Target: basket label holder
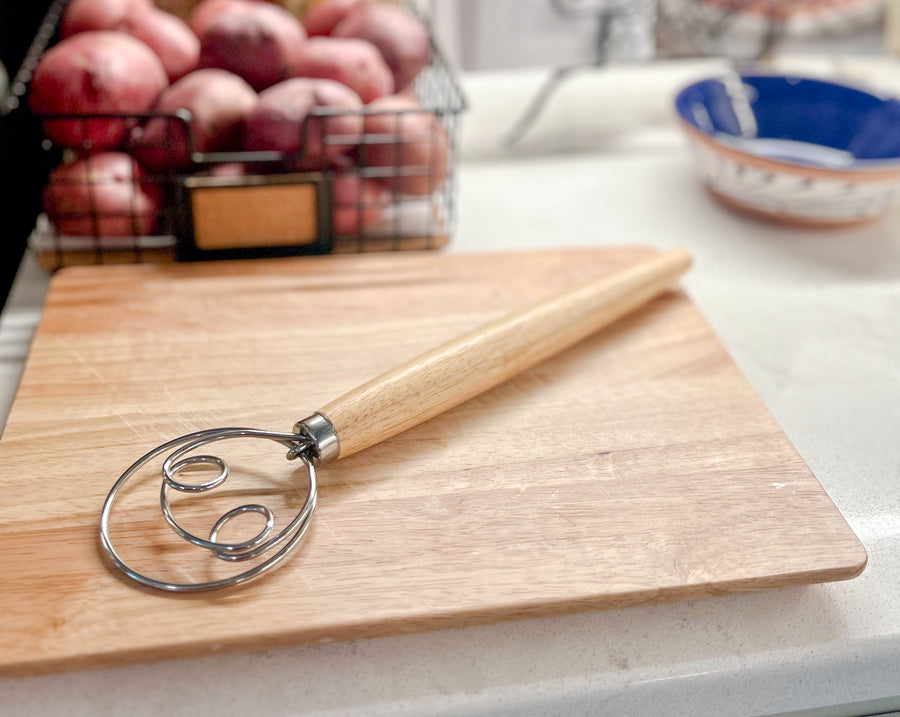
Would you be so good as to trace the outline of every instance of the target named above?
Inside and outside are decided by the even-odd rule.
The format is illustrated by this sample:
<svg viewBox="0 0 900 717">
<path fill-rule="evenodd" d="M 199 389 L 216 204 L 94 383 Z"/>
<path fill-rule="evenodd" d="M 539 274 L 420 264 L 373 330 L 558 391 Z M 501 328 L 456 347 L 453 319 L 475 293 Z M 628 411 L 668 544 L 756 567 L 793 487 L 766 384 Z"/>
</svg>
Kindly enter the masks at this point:
<svg viewBox="0 0 900 717">
<path fill-rule="evenodd" d="M 235 258 L 250 258 L 331 253 L 333 246 L 331 223 L 331 184 L 328 176 L 320 171 L 288 174 L 227 176 L 188 176 L 179 181 L 175 217 L 176 253 L 179 261 L 190 261 Z"/>
</svg>

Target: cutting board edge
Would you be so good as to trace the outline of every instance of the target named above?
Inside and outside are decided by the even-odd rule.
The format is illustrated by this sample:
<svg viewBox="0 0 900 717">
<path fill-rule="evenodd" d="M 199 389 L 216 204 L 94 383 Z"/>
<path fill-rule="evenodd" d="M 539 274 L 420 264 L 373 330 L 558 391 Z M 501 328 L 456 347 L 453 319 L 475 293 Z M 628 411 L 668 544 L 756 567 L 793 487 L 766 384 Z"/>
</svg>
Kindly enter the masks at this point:
<svg viewBox="0 0 900 717">
<path fill-rule="evenodd" d="M 50 277 L 50 286 L 85 276 L 121 273 L 135 273 L 153 275 L 170 275 L 202 273 L 209 269 L 214 275 L 222 275 L 222 269 L 236 269 L 225 274 L 242 273 L 247 269 L 258 269 L 262 273 L 273 265 L 292 266 L 358 263 L 393 263 L 397 260 L 412 263 L 440 261 L 465 262 L 475 257 L 498 255 L 512 255 L 521 257 L 560 254 L 578 255 L 617 252 L 638 256 L 660 253 L 663 249 L 658 245 L 647 244 L 615 244 L 599 246 L 563 245 L 549 247 L 532 247 L 514 251 L 468 251 L 454 252 L 427 250 L 395 252 L 378 252 L 347 254 L 331 254 L 255 259 L 232 259 L 224 263 L 220 260 L 158 264 L 152 262 L 119 264 L 73 265 L 60 268 Z"/>
<path fill-rule="evenodd" d="M 317 626 L 305 630 L 281 631 L 213 640 L 192 640 L 176 646 L 170 642 L 133 649 L 122 649 L 118 645 L 98 652 L 57 656 L 53 658 L 0 662 L 0 679 L 108 668 L 134 664 L 209 657 L 224 654 L 293 648 L 323 644 L 433 632 L 448 629 L 460 629 L 539 618 L 549 618 L 588 612 L 596 613 L 645 606 L 802 587 L 812 588 L 819 585 L 850 580 L 861 574 L 867 565 L 868 555 L 860 541 L 861 557 L 842 566 L 783 574 L 751 577 L 712 583 L 639 589 L 614 595 L 586 595 L 565 599 L 540 599 L 510 604 L 498 609 L 495 605 L 458 611 L 430 611 L 415 615 L 390 616 L 376 622 L 359 621 Z"/>
</svg>

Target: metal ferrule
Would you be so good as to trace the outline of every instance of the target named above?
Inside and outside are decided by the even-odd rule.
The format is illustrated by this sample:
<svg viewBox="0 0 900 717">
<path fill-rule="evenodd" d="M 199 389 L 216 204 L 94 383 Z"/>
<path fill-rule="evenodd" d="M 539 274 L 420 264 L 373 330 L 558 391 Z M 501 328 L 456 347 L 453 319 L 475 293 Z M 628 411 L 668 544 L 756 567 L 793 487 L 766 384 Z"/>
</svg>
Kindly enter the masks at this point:
<svg viewBox="0 0 900 717">
<path fill-rule="evenodd" d="M 308 449 L 312 458 L 317 465 L 327 463 L 338 458 L 340 451 L 338 436 L 331 422 L 323 414 L 315 413 L 294 425 L 293 431 L 310 440 L 312 444 Z"/>
</svg>

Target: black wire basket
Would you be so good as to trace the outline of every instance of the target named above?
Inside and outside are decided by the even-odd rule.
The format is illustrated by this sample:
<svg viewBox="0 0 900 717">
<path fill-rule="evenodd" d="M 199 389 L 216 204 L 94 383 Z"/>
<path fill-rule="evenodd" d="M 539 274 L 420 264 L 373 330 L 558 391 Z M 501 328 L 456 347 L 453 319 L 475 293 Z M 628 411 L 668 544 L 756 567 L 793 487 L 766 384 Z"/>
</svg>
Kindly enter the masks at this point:
<svg viewBox="0 0 900 717">
<path fill-rule="evenodd" d="M 411 89 L 415 102 L 408 107 L 379 109 L 366 105 L 349 112 L 316 106 L 304 121 L 297 147 L 310 147 L 309 136 L 316 132 L 325 151 L 314 156 L 270 151 L 196 152 L 192 140 L 190 112 L 129 114 L 41 115 L 37 117 L 47 131 L 42 146 L 46 164 L 53 167 L 43 191 L 46 212 L 39 217 L 29 243 L 42 265 L 51 271 L 66 265 L 141 262 L 353 252 L 440 249 L 451 240 L 456 214 L 456 148 L 459 120 L 467 105 L 452 71 L 431 35 L 430 63 L 417 75 Z M 57 0 L 51 7 L 14 82 L 4 111 L 27 111 L 29 81 L 43 52 L 57 40 L 56 30 L 68 0 Z M 165 127 L 150 150 L 187 153 L 177 169 L 148 169 L 132 139 L 134 128 L 146 127 L 152 122 Z M 99 126 L 122 126 L 123 141 L 113 148 L 118 158 L 93 153 L 89 138 Z M 349 139 L 327 128 L 351 116 L 363 130 Z M 60 128 L 77 141 L 53 142 Z M 341 144 L 340 153 L 327 150 Z"/>
</svg>

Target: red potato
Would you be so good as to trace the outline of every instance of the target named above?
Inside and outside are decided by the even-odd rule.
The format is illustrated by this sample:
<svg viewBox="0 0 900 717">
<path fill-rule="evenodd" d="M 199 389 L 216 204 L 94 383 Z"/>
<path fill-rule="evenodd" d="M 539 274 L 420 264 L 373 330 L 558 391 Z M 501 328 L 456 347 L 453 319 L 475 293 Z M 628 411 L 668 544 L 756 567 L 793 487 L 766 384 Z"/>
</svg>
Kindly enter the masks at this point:
<svg viewBox="0 0 900 717">
<path fill-rule="evenodd" d="M 72 0 L 65 13 L 61 25 L 61 37 L 67 37 L 81 32 L 103 30 L 124 32 L 144 42 L 156 53 L 165 68 L 170 82 L 174 81 L 196 68 L 199 58 L 199 41 L 187 24 L 173 14 L 157 9 L 150 0 Z"/>
<path fill-rule="evenodd" d="M 135 11 L 126 18 L 121 26 L 123 31 L 147 44 L 158 56 L 167 74 L 169 82 L 174 82 L 197 68 L 199 63 L 200 43 L 197 37 L 184 21 L 172 14 L 155 8 L 148 8 Z"/>
<path fill-rule="evenodd" d="M 335 37 L 352 37 L 365 40 L 376 46 L 393 72 L 396 92 L 404 90 L 428 63 L 430 58 L 430 40 L 427 30 L 409 10 L 391 3 L 375 2 L 360 4 L 336 25 L 331 34 Z"/>
<path fill-rule="evenodd" d="M 238 162 L 228 162 L 215 165 L 209 169 L 207 173 L 209 176 L 227 178 L 242 177 L 248 174 L 248 168 L 244 163 Z"/>
<path fill-rule="evenodd" d="M 358 96 L 347 87 L 331 80 L 294 78 L 278 84 L 260 94 L 257 106 L 245 121 L 243 145 L 247 151 L 276 151 L 291 155 L 299 155 L 299 166 L 306 169 L 319 168 L 341 160 L 340 155 L 358 144 L 363 129 L 362 104 Z M 324 116 L 312 115 L 315 107 L 335 114 Z"/>
<path fill-rule="evenodd" d="M 335 234 L 342 236 L 362 234 L 372 229 L 380 220 L 391 199 L 390 192 L 381 184 L 352 173 L 343 173 L 334 175 L 331 187 L 332 217 L 332 227 Z"/>
<path fill-rule="evenodd" d="M 164 91 L 153 109 L 155 113 L 170 115 L 180 110 L 186 110 L 191 114 L 190 137 L 184 123 L 168 116 L 150 119 L 144 127 L 135 130 L 133 139 L 136 154 L 147 167 L 157 170 L 186 168 L 192 163 L 192 151 L 202 152 L 236 151 L 240 149 L 242 124 L 257 105 L 258 95 L 242 78 L 226 71 L 212 68 L 198 70 L 187 75 Z"/>
<path fill-rule="evenodd" d="M 446 179 L 449 161 L 449 138 L 439 118 L 432 112 L 425 110 L 413 98 L 393 95 L 376 100 L 368 106 L 377 112 L 365 116 L 365 138 L 360 150 L 361 163 L 365 166 L 391 168 L 395 170 L 391 175 L 381 180 L 392 190 L 414 195 L 428 195 L 440 188 Z"/>
<path fill-rule="evenodd" d="M 152 0 L 71 0 L 63 15 L 60 26 L 60 37 L 65 38 L 81 32 L 104 30 L 117 30 L 132 13 L 139 10 L 148 10 L 154 7 Z"/>
<path fill-rule="evenodd" d="M 51 174 L 43 193 L 44 210 L 60 234 L 104 237 L 149 235 L 156 229 L 163 201 L 163 193 L 159 184 L 148 180 L 145 173 L 133 158 L 123 152 L 102 152 L 56 168 Z"/>
<path fill-rule="evenodd" d="M 201 0 L 190 12 L 187 19 L 187 23 L 197 36 L 201 36 L 209 22 L 221 11 L 232 5 L 239 5 L 252 4 L 262 2 L 280 4 L 278 0 Z"/>
<path fill-rule="evenodd" d="M 107 31 L 82 32 L 62 41 L 42 55 L 31 82 L 29 100 L 32 111 L 38 115 L 63 114 L 136 114 L 148 111 L 168 84 L 165 70 L 153 51 L 142 42 L 123 33 Z M 59 144 L 88 151 L 100 151 L 121 145 L 130 129 L 130 119 L 61 119 L 44 121 L 44 130 L 48 137 Z"/>
<path fill-rule="evenodd" d="M 330 35 L 336 25 L 340 22 L 353 10 L 368 0 L 319 0 L 309 6 L 303 15 L 302 22 L 309 36 L 323 36 Z"/>
<path fill-rule="evenodd" d="M 200 67 L 225 69 L 242 77 L 258 92 L 289 77 L 291 68 L 295 65 L 306 38 L 305 32 L 297 19 L 289 12 L 278 6 L 261 2 L 242 2 L 225 6 L 207 23 L 201 35 Z"/>
<path fill-rule="evenodd" d="M 202 35 L 209 23 L 222 11 L 233 5 L 241 5 L 249 0 L 202 0 L 202 2 L 198 3 L 189 14 L 187 21 L 189 26 L 198 37 Z"/>
<path fill-rule="evenodd" d="M 370 43 L 353 38 L 312 37 L 303 46 L 298 62 L 291 71 L 294 76 L 335 80 L 347 86 L 355 92 L 365 104 L 379 97 L 392 94 L 394 83 L 392 74 L 378 50 Z"/>
</svg>

